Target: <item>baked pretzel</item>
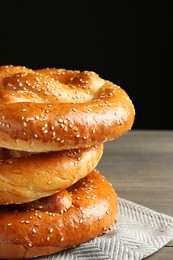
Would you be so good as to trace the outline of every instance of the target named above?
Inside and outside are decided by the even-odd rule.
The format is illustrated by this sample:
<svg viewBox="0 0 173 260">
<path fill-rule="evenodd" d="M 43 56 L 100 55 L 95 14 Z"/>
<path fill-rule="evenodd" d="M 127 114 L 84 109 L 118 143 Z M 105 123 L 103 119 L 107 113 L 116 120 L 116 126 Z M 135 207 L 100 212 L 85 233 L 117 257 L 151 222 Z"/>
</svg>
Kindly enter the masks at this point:
<svg viewBox="0 0 173 260">
<path fill-rule="evenodd" d="M 50 69 L 32 70 L 24 67 L 6 66 L 0 66 L 0 146 L 9 149 L 32 152 L 42 152 L 64 150 L 80 148 L 85 148 L 96 144 L 115 139 L 131 129 L 134 121 L 135 112 L 134 107 L 128 95 L 123 89 L 109 81 L 101 78 L 95 73 L 91 71 L 87 71 L 81 72 L 62 69 Z"/>
<path fill-rule="evenodd" d="M 116 193 L 109 182 L 97 171 L 93 170 L 91 173 L 66 190 L 52 196 L 52 197 L 31 203 L 13 206 L 7 206 L 1 207 L 0 212 L 0 258 L 10 259 L 21 258 L 31 258 L 37 256 L 49 255 L 62 250 L 74 247 L 91 239 L 106 232 L 114 226 L 115 222 L 118 205 Z"/>
<path fill-rule="evenodd" d="M 96 167 L 103 153 L 103 145 L 101 144 L 96 146 L 83 149 L 77 149 L 65 151 L 53 152 L 36 154 L 22 153 L 14 150 L 10 151 L 6 149 L 0 149 L 0 205 L 18 203 L 24 203 L 38 199 L 47 196 L 51 195 L 70 186 L 85 176 Z M 21 153 L 21 158 L 14 158 L 14 156 L 19 157 Z"/>
<path fill-rule="evenodd" d="M 103 79 L 97 74 L 91 71 L 82 71 L 50 68 L 37 70 L 33 70 L 19 66 L 0 66 L 0 205 L 0 259 L 30 258 L 38 256 L 49 255 L 70 248 L 74 247 L 106 232 L 115 225 L 118 206 L 116 193 L 111 184 L 94 168 L 102 156 L 104 142 L 113 140 L 130 130 L 133 124 L 135 115 L 134 107 L 128 95 L 123 89 L 111 82 Z"/>
</svg>

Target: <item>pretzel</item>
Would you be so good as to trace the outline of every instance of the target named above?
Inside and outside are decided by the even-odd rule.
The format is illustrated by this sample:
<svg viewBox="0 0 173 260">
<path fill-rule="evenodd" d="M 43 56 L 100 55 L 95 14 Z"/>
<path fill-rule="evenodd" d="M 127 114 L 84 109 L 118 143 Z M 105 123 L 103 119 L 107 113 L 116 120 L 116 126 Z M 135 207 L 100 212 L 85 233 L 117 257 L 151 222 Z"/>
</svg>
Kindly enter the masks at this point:
<svg viewBox="0 0 173 260">
<path fill-rule="evenodd" d="M 26 203 L 43 197 L 51 195 L 70 186 L 77 181 L 85 176 L 95 168 L 101 157 L 103 152 L 103 144 L 92 147 L 83 149 L 54 152 L 35 154 L 29 154 L 19 158 L 9 157 L 11 153 L 8 151 L 4 150 L 0 152 L 0 158 L 4 157 L 0 162 L 0 204 Z M 14 150 L 12 154 L 17 153 Z M 19 151 L 16 155 L 19 156 Z"/>
<path fill-rule="evenodd" d="M 66 190 L 44 199 L 32 203 L 13 206 L 1 206 L 0 213 L 0 259 L 30 258 L 38 256 L 49 255 L 59 251 L 74 247 L 106 232 L 113 228 L 115 224 L 118 205 L 116 193 L 109 182 L 97 171 L 93 170 L 91 173 Z"/>
<path fill-rule="evenodd" d="M 96 73 L 92 71 L 84 71 L 49 68 L 33 70 L 23 66 L 0 66 L 0 206 L 0 259 L 29 258 L 48 255 L 77 246 L 107 232 L 115 226 L 118 203 L 116 192 L 112 186 L 95 168 L 103 153 L 103 142 L 114 140 L 130 130 L 134 122 L 135 112 L 133 104 L 125 90 L 111 82 L 102 78 Z"/>
<path fill-rule="evenodd" d="M 102 79 L 94 71 L 83 71 L 83 72 L 52 68 L 37 70 L 32 70 L 25 67 L 11 66 L 0 66 L 0 147 L 22 151 L 33 152 L 41 152 L 56 151 L 80 148 L 84 148 L 115 139 L 131 129 L 134 121 L 135 112 L 134 107 L 127 93 L 120 87 L 107 80 Z"/>
</svg>

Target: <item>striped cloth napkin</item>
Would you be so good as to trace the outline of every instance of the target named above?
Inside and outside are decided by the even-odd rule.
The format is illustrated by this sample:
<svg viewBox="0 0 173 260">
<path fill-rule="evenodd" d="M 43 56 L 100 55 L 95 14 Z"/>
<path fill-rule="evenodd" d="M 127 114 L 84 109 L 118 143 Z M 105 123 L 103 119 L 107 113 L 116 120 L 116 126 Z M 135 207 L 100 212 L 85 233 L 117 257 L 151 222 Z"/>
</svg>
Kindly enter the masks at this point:
<svg viewBox="0 0 173 260">
<path fill-rule="evenodd" d="M 105 234 L 77 247 L 73 249 L 68 250 L 46 257 L 41 257 L 37 259 L 45 260 L 138 260 L 143 259 L 151 255 L 156 252 L 163 247 L 173 239 L 173 217 L 162 214 L 127 200 L 118 197 L 119 203 L 119 210 L 117 216 L 117 223 L 115 229 Z"/>
</svg>

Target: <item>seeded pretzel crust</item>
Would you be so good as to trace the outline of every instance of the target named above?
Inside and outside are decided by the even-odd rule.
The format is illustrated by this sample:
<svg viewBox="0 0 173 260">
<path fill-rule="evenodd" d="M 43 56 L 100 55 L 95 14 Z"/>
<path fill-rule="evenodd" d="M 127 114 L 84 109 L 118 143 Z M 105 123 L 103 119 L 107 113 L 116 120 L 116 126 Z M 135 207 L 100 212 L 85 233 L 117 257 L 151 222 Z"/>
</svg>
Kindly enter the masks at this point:
<svg viewBox="0 0 173 260">
<path fill-rule="evenodd" d="M 95 168 L 103 154 L 103 142 L 114 140 L 130 130 L 134 122 L 135 112 L 133 104 L 126 92 L 120 87 L 109 81 L 101 78 L 94 71 L 82 71 L 51 68 L 36 70 L 32 70 L 25 67 L 11 66 L 0 66 L 0 259 L 20 259 L 48 255 L 77 246 L 107 232 L 115 225 L 118 206 L 116 192 L 112 186 Z"/>
<path fill-rule="evenodd" d="M 68 189 L 50 197 L 36 202 L 22 205 L 16 209 L 14 206 L 10 208 L 6 206 L 0 210 L 0 258 L 10 259 L 21 258 L 29 258 L 37 256 L 48 255 L 78 245 L 106 232 L 114 226 L 118 205 L 116 193 L 109 182 L 97 171 L 93 170 L 89 175 L 79 181 Z"/>
<path fill-rule="evenodd" d="M 6 66 L 0 66 L 0 146 L 9 149 L 32 152 L 42 152 L 64 150 L 80 148 L 85 148 L 96 144 L 115 139 L 131 129 L 134 119 L 135 112 L 134 107 L 128 95 L 123 89 L 109 81 L 101 78 L 95 73 L 91 71 L 87 71 L 81 72 L 62 69 L 43 69 L 35 71 L 24 67 Z"/>
<path fill-rule="evenodd" d="M 72 185 L 80 179 L 84 177 L 94 169 L 98 163 L 103 153 L 103 144 L 98 145 L 96 146 L 83 149 L 79 149 L 64 151 L 35 154 L 29 154 L 19 158 L 10 157 L 11 151 L 4 149 L 0 150 L 0 205 L 6 204 L 23 203 L 29 202 L 46 196 L 49 196 Z M 18 157 L 20 154 L 18 151 Z"/>
</svg>

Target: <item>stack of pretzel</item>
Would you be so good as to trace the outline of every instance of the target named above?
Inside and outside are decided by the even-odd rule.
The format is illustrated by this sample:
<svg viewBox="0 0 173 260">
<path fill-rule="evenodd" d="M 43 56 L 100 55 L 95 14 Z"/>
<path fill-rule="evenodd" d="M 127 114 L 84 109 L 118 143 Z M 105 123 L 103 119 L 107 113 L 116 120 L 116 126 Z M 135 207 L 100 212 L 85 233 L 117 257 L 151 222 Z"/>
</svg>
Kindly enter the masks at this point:
<svg viewBox="0 0 173 260">
<path fill-rule="evenodd" d="M 49 68 L 37 70 L 31 70 L 23 66 L 0 66 L 0 259 L 29 258 L 39 256 L 48 255 L 77 246 L 107 232 L 115 225 L 118 202 L 115 190 L 105 177 L 95 169 L 103 153 L 103 142 L 114 140 L 130 130 L 133 124 L 135 114 L 134 107 L 127 93 L 120 87 L 107 80 L 102 79 L 94 72 Z"/>
</svg>

